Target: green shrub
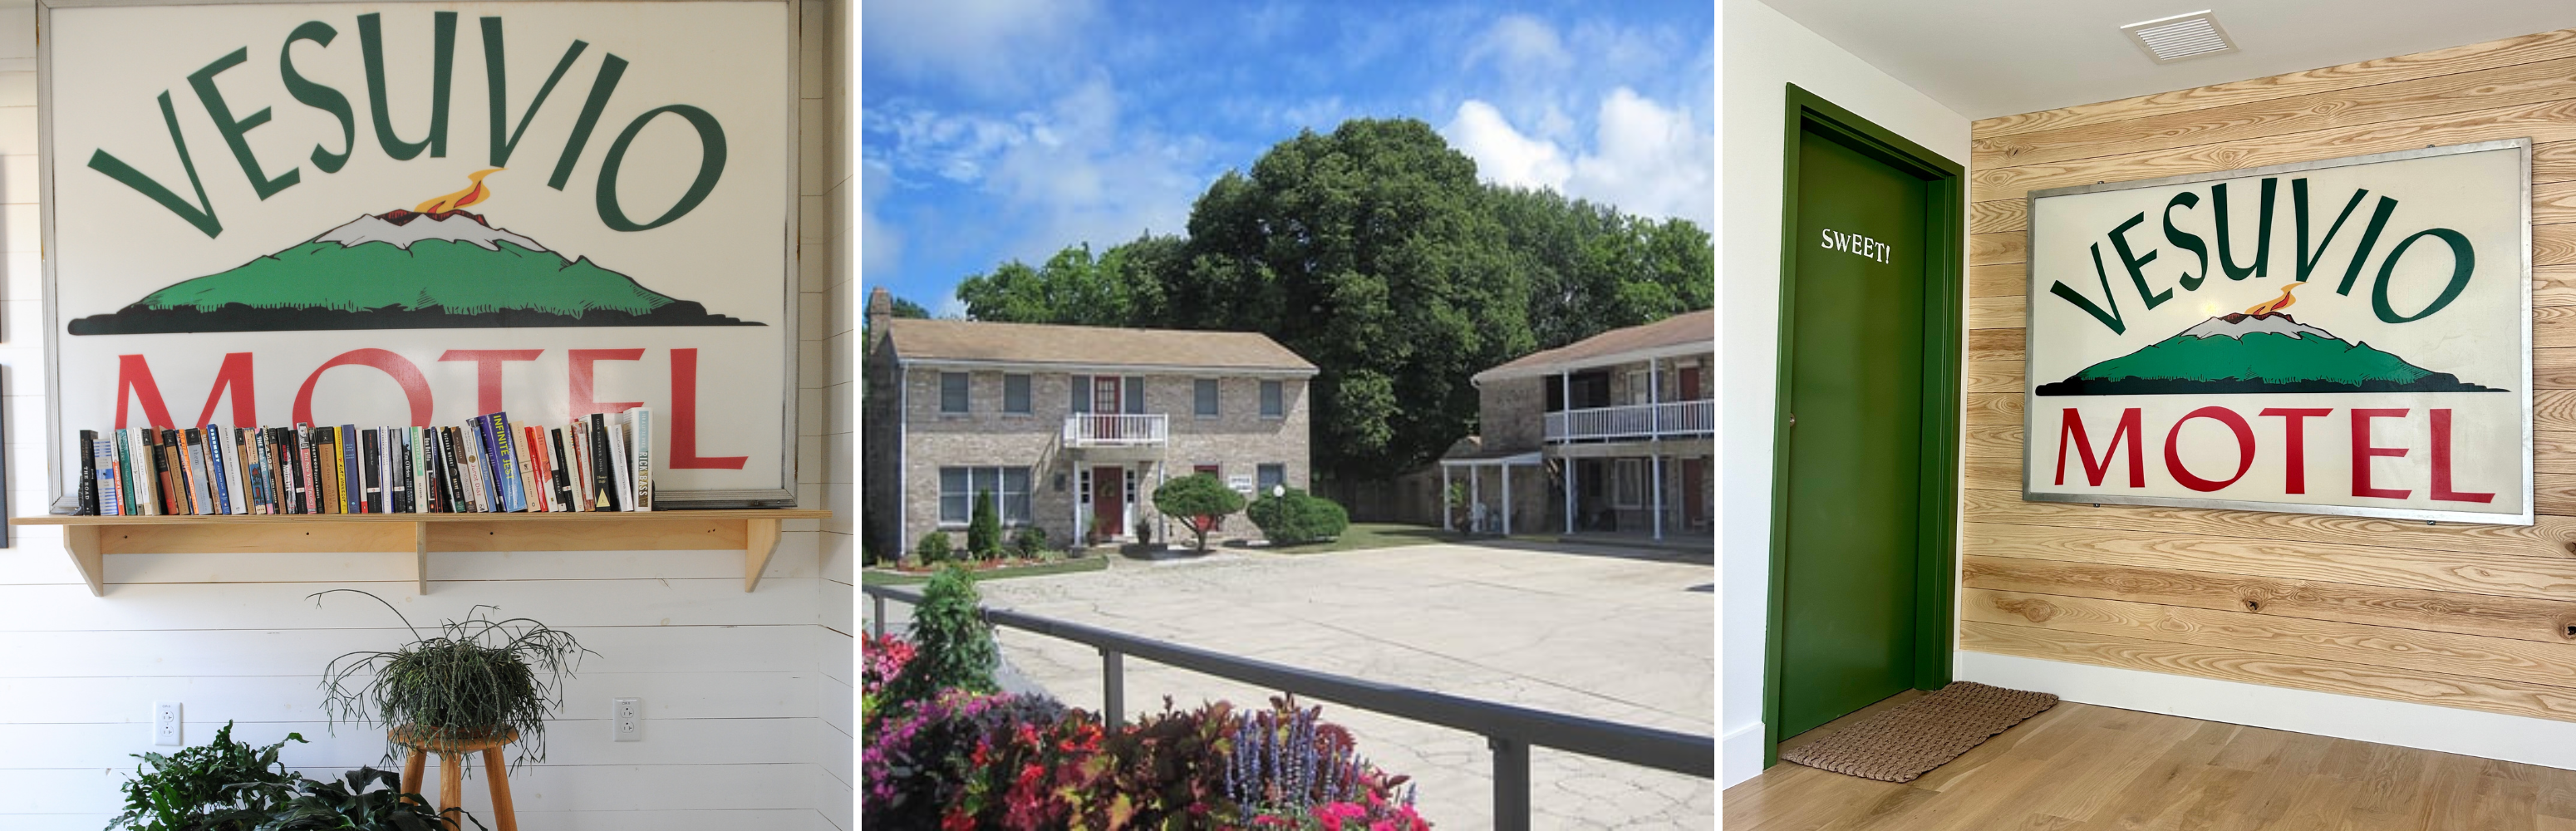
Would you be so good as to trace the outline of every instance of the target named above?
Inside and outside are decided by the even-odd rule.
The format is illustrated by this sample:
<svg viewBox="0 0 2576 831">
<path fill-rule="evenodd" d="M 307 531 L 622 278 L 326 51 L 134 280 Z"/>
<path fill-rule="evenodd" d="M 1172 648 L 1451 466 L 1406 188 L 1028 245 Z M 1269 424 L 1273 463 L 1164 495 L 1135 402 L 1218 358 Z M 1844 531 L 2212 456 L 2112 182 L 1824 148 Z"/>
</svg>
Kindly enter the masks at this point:
<svg viewBox="0 0 2576 831">
<path fill-rule="evenodd" d="M 947 532 L 933 531 L 924 535 L 915 546 L 915 556 L 921 566 L 928 567 L 935 566 L 948 561 L 951 556 L 951 542 Z"/>
<path fill-rule="evenodd" d="M 1002 553 L 1002 531 L 992 492 L 988 490 L 976 492 L 967 534 L 967 551 L 975 559 L 989 560 L 998 558 Z"/>
<path fill-rule="evenodd" d="M 1246 515 L 1274 545 L 1294 545 L 1334 538 L 1348 528 L 1347 512 L 1331 500 L 1296 489 L 1286 489 L 1281 496 L 1264 495 L 1252 501 L 1246 509 Z"/>
<path fill-rule="evenodd" d="M 1229 488 L 1214 475 L 1202 473 L 1170 480 L 1153 492 L 1153 504 L 1163 515 L 1179 519 L 1194 534 L 1196 550 L 1206 552 L 1206 537 L 1225 516 L 1243 510 L 1245 503 L 1242 495 Z"/>
<path fill-rule="evenodd" d="M 275 744 L 257 748 L 231 738 L 232 722 L 226 722 L 210 744 L 185 748 L 166 756 L 159 753 L 130 754 L 144 762 L 124 785 L 125 812 L 112 819 L 109 828 L 145 831 L 250 831 L 267 821 L 280 796 L 264 784 L 286 788 L 305 780 L 277 760 L 285 743 L 307 741 L 293 732 Z M 238 783 L 253 786 L 234 789 Z"/>
<path fill-rule="evenodd" d="M 989 693 L 998 689 L 992 674 L 999 660 L 990 625 L 982 619 L 978 605 L 981 599 L 966 569 L 953 563 L 944 567 L 925 584 L 920 603 L 915 607 L 909 633 L 918 652 L 888 688 L 888 697 L 897 702 L 924 702 L 948 687 L 976 693 Z"/>
<path fill-rule="evenodd" d="M 1036 558 L 1047 549 L 1048 541 L 1045 531 L 1041 528 L 1034 526 L 1025 526 L 1017 531 L 1012 537 L 1011 546 L 1018 555 L 1027 558 Z"/>
<path fill-rule="evenodd" d="M 272 816 L 256 831 L 444 831 L 452 826 L 445 820 L 464 819 L 479 829 L 487 828 L 462 808 L 434 809 L 420 795 L 402 793 L 398 776 L 392 771 L 364 767 L 346 773 L 336 782 L 301 781 L 294 786 L 268 786 L 283 798 Z"/>
</svg>

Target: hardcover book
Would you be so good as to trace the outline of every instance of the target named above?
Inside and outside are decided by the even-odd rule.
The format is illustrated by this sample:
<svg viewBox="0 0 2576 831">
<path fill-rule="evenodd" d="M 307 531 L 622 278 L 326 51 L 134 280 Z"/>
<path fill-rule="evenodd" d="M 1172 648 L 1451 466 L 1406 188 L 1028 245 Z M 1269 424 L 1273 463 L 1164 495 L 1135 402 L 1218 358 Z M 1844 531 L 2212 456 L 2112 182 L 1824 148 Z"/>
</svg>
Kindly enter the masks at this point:
<svg viewBox="0 0 2576 831">
<path fill-rule="evenodd" d="M 634 407 L 623 414 L 629 429 L 629 448 L 637 511 L 653 511 L 653 486 L 652 482 L 654 431 L 651 408 L 647 407 Z"/>
<path fill-rule="evenodd" d="M 99 511 L 104 515 L 123 516 L 122 496 L 117 481 L 113 441 L 106 439 L 92 439 L 95 470 L 95 486 L 97 490 L 94 496 Z M 90 435 L 95 435 L 95 431 L 82 431 Z"/>
<path fill-rule="evenodd" d="M 81 474 L 79 480 L 77 515 L 103 515 L 99 474 L 96 431 L 92 430 L 80 430 L 78 439 L 80 448 Z"/>
</svg>

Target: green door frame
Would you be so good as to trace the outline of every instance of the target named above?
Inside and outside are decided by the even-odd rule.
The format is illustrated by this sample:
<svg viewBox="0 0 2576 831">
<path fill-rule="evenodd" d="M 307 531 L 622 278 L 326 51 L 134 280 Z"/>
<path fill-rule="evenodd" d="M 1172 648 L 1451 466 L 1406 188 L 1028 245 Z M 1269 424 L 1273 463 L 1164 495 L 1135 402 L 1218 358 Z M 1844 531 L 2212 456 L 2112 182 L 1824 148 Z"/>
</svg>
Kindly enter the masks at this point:
<svg viewBox="0 0 2576 831">
<path fill-rule="evenodd" d="M 1782 689 L 1780 671 L 1784 638 L 1787 557 L 1790 396 L 1794 349 L 1798 240 L 1800 132 L 1812 129 L 1927 182 L 1928 239 L 1924 296 L 1920 495 L 1917 553 L 1917 605 L 1914 689 L 1935 690 L 1951 682 L 1954 608 L 1963 320 L 1965 217 L 1963 167 L 1791 83 L 1786 88 L 1778 359 L 1776 369 L 1770 559 L 1764 677 L 1764 767 L 1777 763 Z"/>
</svg>

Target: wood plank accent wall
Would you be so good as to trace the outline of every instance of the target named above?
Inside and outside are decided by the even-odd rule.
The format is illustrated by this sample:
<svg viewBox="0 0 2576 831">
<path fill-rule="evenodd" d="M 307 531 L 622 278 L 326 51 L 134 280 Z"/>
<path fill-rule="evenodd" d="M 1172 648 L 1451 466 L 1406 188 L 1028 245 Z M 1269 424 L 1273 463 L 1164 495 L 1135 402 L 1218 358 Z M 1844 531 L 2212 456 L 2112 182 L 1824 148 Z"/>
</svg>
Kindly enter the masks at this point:
<svg viewBox="0 0 2576 831">
<path fill-rule="evenodd" d="M 1963 649 L 2576 721 L 2576 28 L 2273 77 L 1980 121 L 1972 124 L 1960 630 Z M 2020 499 L 2026 238 L 2025 191 L 2228 170 L 2420 147 L 2527 136 L 2533 139 L 2536 525 L 2528 528 L 2199 509 L 2024 502 Z"/>
</svg>

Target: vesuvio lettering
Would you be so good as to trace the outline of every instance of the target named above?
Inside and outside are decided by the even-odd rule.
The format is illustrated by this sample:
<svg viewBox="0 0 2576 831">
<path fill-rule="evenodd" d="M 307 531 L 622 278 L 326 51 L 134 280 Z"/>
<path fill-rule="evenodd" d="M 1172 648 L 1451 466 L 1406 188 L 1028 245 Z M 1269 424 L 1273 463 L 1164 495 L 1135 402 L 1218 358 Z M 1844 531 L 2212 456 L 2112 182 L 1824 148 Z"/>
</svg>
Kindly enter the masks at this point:
<svg viewBox="0 0 2576 831">
<path fill-rule="evenodd" d="M 2260 429 L 2243 414 L 2223 406 L 2204 406 L 2184 415 L 2162 429 L 2162 472 L 2175 483 L 2198 493 L 2223 493 L 2254 471 L 2267 434 L 2280 445 L 2283 493 L 2307 494 L 2310 420 L 2335 421 L 2333 408 L 2265 408 L 2255 414 L 2260 419 L 2280 418 L 2278 431 Z M 2416 492 L 2378 475 L 2372 463 L 2381 459 L 2406 459 L 2419 450 L 2426 452 L 2430 471 L 2426 496 L 2433 501 L 2490 504 L 2496 493 L 2459 490 L 2453 459 L 2453 409 L 2427 408 L 2423 444 L 2382 445 L 2374 437 L 2374 421 L 2412 419 L 2415 408 L 2354 408 L 2343 412 L 2351 497 L 2406 501 Z M 2148 438 L 2153 435 L 2140 407 L 2129 407 L 2107 423 L 2099 419 L 2089 424 L 2077 408 L 2062 409 L 2054 477 L 2056 485 L 2067 484 L 2071 459 L 2087 487 L 2148 488 Z M 2195 470 L 2185 462 L 2183 427 L 2199 418 L 2224 427 L 2235 461 L 2232 467 Z"/>
<path fill-rule="evenodd" d="M 1820 248 L 1855 254 L 1882 263 L 1888 263 L 1891 251 L 1887 244 L 1863 235 L 1846 233 L 1827 229 L 1820 231 Z"/>
<path fill-rule="evenodd" d="M 617 231 L 642 231 L 666 225 L 690 213 L 706 199 L 720 179 L 728 158 L 724 130 L 716 118 L 701 107 L 675 103 L 652 108 L 623 125 L 600 158 L 594 203 L 602 224 Z M 388 66 L 385 57 L 385 27 L 378 12 L 356 15 L 369 123 L 377 151 L 396 161 L 448 156 L 458 13 L 434 12 L 429 67 Z M 345 91 L 307 76 L 296 67 L 299 53 L 313 66 L 316 51 L 332 47 L 342 31 L 318 19 L 297 25 L 278 41 L 276 69 L 294 103 L 328 113 L 338 130 L 317 137 L 308 159 L 323 176 L 338 173 L 361 145 L 360 115 Z M 259 199 L 264 200 L 303 181 L 301 166 L 270 172 L 252 154 L 249 135 L 273 120 L 270 102 L 249 103 L 228 99 L 219 84 L 220 76 L 249 62 L 252 51 L 245 45 L 230 51 L 184 78 L 199 106 Z M 667 114 L 689 127 L 701 150 L 697 169 L 654 170 L 657 175 L 689 176 L 690 185 L 678 201 L 649 221 L 635 221 L 618 199 L 618 179 L 634 138 L 654 119 Z M 174 157 L 193 199 L 103 147 L 94 149 L 87 166 L 140 193 L 212 239 L 224 230 L 216 205 L 208 196 L 168 90 L 156 98 Z M 479 18 L 490 119 L 489 166 L 503 168 L 518 149 L 527 129 L 589 44 L 573 39 L 510 129 L 502 17 Z M 614 54 L 605 54 L 557 155 L 546 185 L 562 191 L 581 160 L 630 62 Z M 430 89 L 426 130 L 417 140 L 397 133 L 387 90 L 394 84 L 418 79 L 424 73 Z M 246 115 L 236 115 L 247 106 L 258 107 Z"/>
<path fill-rule="evenodd" d="M 359 348 L 342 353 L 320 363 L 305 376 L 293 400 L 289 423 L 330 423 L 333 419 L 316 419 L 312 406 L 317 385 L 327 371 L 341 367 L 364 367 L 392 379 L 405 397 L 412 426 L 429 426 L 436 393 L 417 364 L 398 353 L 380 348 Z M 701 456 L 698 425 L 698 350 L 694 348 L 668 349 L 670 446 L 667 467 L 677 469 L 742 469 L 748 456 Z M 138 406 L 148 425 L 166 430 L 176 427 L 158 382 L 145 354 L 118 355 L 114 428 L 129 427 L 130 406 Z M 225 354 L 193 424 L 208 424 L 220 403 L 229 398 L 231 424 L 259 425 L 253 352 Z M 599 361 L 643 361 L 647 349 L 568 349 L 568 411 L 558 415 L 565 420 L 595 412 L 619 412 L 646 402 L 604 402 L 596 400 L 595 367 Z M 502 372 L 506 363 L 536 361 L 545 350 L 446 350 L 437 361 L 472 363 L 476 368 L 475 412 L 494 412 L 509 409 L 503 398 Z"/>
<path fill-rule="evenodd" d="M 2158 211 L 2162 240 L 2182 256 L 2151 270 L 2162 252 L 2142 226 L 2151 218 L 2143 211 L 2127 217 L 2088 244 L 2097 279 L 2094 287 L 2080 288 L 2062 280 L 2053 281 L 2048 292 L 2082 311 L 2116 334 L 2126 332 L 2117 294 L 2132 291 L 2141 305 L 2152 310 L 2182 292 L 2197 292 L 2216 271 L 2230 282 L 2271 277 L 2272 250 L 2278 216 L 2279 177 L 2264 177 L 2248 195 L 2240 182 L 2207 185 L 2206 195 L 2191 189 L 2174 194 Z M 2369 289 L 2374 314 L 2385 323 L 2400 324 L 2428 318 L 2456 301 L 2473 277 L 2477 261 L 2475 247 L 2465 234 L 2449 228 L 2431 227 L 2407 233 L 2382 252 L 2381 243 L 2401 205 L 2400 200 L 2381 194 L 2356 235 L 2341 235 L 2370 192 L 2357 188 L 2328 222 L 2312 212 L 2308 179 L 2290 180 L 2291 280 L 2305 282 L 2320 269 L 2339 237 L 2350 240 L 2336 294 L 2350 296 L 2366 273 L 2375 275 Z M 2397 265 L 2411 253 L 2420 258 L 2450 257 L 2450 274 L 2437 296 L 2421 309 L 2401 312 L 2389 299 Z M 2109 242 L 2124 283 L 2115 279 L 2103 256 L 2102 243 Z M 2254 203 L 2249 225 L 2246 197 Z M 2378 255 L 2376 270 L 2367 267 Z"/>
</svg>

